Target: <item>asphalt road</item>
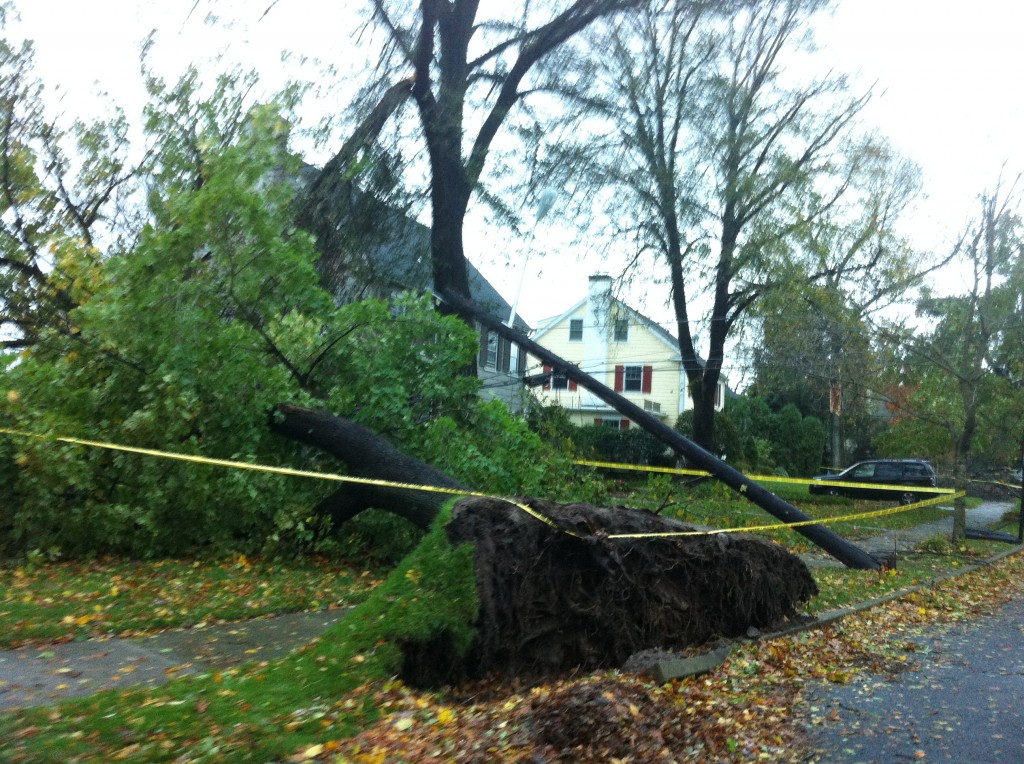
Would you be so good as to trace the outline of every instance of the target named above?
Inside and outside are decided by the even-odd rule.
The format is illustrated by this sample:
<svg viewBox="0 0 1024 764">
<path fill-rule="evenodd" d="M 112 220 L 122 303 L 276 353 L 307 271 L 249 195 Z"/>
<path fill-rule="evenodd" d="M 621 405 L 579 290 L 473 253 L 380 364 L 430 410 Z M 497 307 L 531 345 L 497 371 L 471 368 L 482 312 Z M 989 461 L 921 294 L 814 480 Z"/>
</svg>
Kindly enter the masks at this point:
<svg viewBox="0 0 1024 764">
<path fill-rule="evenodd" d="M 960 764 L 976 764 L 1024 762 L 1024 601 L 1014 601 L 989 616 L 918 636 L 912 670 L 888 677 L 870 677 L 842 685 L 818 685 L 805 692 L 806 702 L 801 710 L 806 716 L 811 746 L 815 752 L 807 761 L 829 763 L 956 762 Z"/>
</svg>

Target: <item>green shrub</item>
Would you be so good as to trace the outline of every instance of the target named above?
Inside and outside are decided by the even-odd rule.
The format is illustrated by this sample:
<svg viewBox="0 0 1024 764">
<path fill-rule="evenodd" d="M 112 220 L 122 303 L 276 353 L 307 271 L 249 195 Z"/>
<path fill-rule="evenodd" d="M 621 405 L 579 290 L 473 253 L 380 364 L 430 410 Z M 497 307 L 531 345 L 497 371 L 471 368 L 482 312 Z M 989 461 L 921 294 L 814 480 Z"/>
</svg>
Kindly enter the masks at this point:
<svg viewBox="0 0 1024 764">
<path fill-rule="evenodd" d="M 633 427 L 626 430 L 598 425 L 588 425 L 577 428 L 574 439 L 577 450 L 581 456 L 594 460 L 643 465 L 670 465 L 674 460 L 670 455 L 670 451 L 664 443 L 641 428 Z"/>
<path fill-rule="evenodd" d="M 130 249 L 99 258 L 84 243 L 61 246 L 60 272 L 76 275 L 67 287 L 80 306 L 71 311 L 72 331 L 42 333 L 35 345 L 0 372 L 0 420 L 43 437 L 4 439 L 0 456 L 1 490 L 17 496 L 0 511 L 0 522 L 12 551 L 55 548 L 67 556 L 113 553 L 137 556 L 183 555 L 208 550 L 297 552 L 317 545 L 323 528 L 307 515 L 325 490 L 316 481 L 187 463 L 61 443 L 52 438 L 68 436 L 203 457 L 335 471 L 344 467 L 267 430 L 267 414 L 279 401 L 325 408 L 373 429 L 410 454 L 434 463 L 471 486 L 488 492 L 555 494 L 573 483 L 571 464 L 498 403 L 484 404 L 476 397 L 480 380 L 461 373 L 477 353 L 476 335 L 461 319 L 436 314 L 429 296 L 404 295 L 391 302 L 368 300 L 339 307 L 321 287 L 313 238 L 293 226 L 293 184 L 271 181 L 298 160 L 282 151 L 271 120 L 260 119 L 249 130 L 202 136 L 202 184 L 186 183 L 188 159 L 171 140 L 164 146 L 149 202 L 153 218 Z"/>
</svg>

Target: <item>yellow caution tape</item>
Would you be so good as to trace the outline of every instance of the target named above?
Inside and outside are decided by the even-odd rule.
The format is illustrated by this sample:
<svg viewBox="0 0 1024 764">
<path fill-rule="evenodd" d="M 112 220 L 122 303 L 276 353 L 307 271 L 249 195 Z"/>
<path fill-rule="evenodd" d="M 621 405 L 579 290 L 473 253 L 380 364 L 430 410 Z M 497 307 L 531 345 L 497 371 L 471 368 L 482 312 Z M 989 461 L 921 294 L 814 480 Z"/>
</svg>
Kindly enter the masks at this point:
<svg viewBox="0 0 1024 764">
<path fill-rule="evenodd" d="M 777 523 L 737 528 L 671 532 L 648 534 L 609 534 L 609 538 L 617 539 L 628 538 L 638 538 L 664 536 L 668 537 L 706 535 L 716 535 L 726 533 L 769 531 L 783 530 L 813 525 L 824 525 L 879 517 L 896 514 L 948 502 L 951 498 L 955 499 L 966 495 L 963 491 L 949 496 L 945 496 L 891 508 L 821 519 L 813 519 L 788 523 Z"/>
<path fill-rule="evenodd" d="M 0 433 L 41 440 L 49 440 L 87 447 L 97 448 L 192 463 L 295 477 L 309 478 L 397 489 L 502 500 L 513 505 L 539 521 L 567 535 L 581 539 L 581 534 L 562 528 L 550 518 L 515 500 L 467 490 L 348 476 L 213 458 L 69 437 L 50 436 L 0 427 Z M 762 531 L 771 531 L 813 525 L 819 525 L 884 516 L 912 510 L 944 502 L 965 495 L 958 493 L 893 508 L 823 519 L 745 527 L 694 531 L 662 532 L 635 534 L 608 534 L 608 539 L 628 539 L 693 536 Z M 619 469 L 622 465 L 598 462 L 577 462 L 594 466 L 612 466 Z M 674 470 L 686 474 L 710 474 L 696 471 Z M 669 468 L 648 468 L 652 470 L 666 470 Z"/>
<path fill-rule="evenodd" d="M 1015 484 L 998 481 L 969 480 L 968 482 L 977 483 L 981 483 L 985 484 L 996 485 L 1007 488 L 1019 490 L 1023 487 L 1019 484 Z"/>
<path fill-rule="evenodd" d="M 805 485 L 813 485 L 878 489 L 898 491 L 907 490 L 908 486 L 904 485 L 851 482 L 784 477 L 771 475 L 746 475 L 751 480 L 759 482 Z M 707 477 L 712 474 L 706 471 L 678 468 L 656 467 L 650 466 L 588 460 L 574 460 L 574 464 L 585 466 L 632 471 L 639 471 Z M 953 494 L 955 489 L 911 486 L 913 493 Z"/>
<path fill-rule="evenodd" d="M 612 469 L 616 469 L 686 475 L 693 476 L 710 477 L 710 473 L 706 471 L 679 468 L 657 467 L 588 460 L 574 460 L 573 463 L 578 465 Z"/>
<path fill-rule="evenodd" d="M 127 446 L 106 442 L 88 440 L 71 437 L 52 437 L 0 427 L 0 433 L 43 440 L 52 440 L 75 445 L 118 451 L 173 460 L 227 468 L 262 472 L 294 477 L 310 478 L 363 485 L 482 498 L 491 498 L 505 501 L 517 507 L 536 519 L 569 535 L 578 536 L 573 532 L 560 528 L 554 521 L 522 503 L 506 498 L 467 490 L 389 481 L 294 469 L 170 452 L 160 450 Z"/>
</svg>

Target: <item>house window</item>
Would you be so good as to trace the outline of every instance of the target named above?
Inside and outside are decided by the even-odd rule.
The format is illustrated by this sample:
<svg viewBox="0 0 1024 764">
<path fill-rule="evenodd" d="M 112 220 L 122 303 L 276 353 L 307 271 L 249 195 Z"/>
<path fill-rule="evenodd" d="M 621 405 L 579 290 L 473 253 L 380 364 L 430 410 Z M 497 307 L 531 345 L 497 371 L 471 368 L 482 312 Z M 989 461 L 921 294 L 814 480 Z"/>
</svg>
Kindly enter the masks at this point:
<svg viewBox="0 0 1024 764">
<path fill-rule="evenodd" d="M 499 339 L 497 334 L 493 332 L 488 332 L 487 337 L 485 368 L 493 370 L 497 368 L 498 358 L 498 349 Z"/>
<path fill-rule="evenodd" d="M 614 370 L 614 392 L 620 392 L 650 394 L 652 390 L 653 370 L 652 365 L 632 364 L 626 365 L 617 365 Z"/>
<path fill-rule="evenodd" d="M 565 372 L 555 370 L 550 366 L 544 366 L 543 371 L 546 378 L 543 384 L 543 390 L 563 390 L 574 391 L 578 390 L 578 386 L 576 382 L 570 380 Z"/>
<path fill-rule="evenodd" d="M 628 319 L 616 319 L 614 326 L 614 332 L 613 337 L 616 342 L 627 342 L 629 334 L 629 323 Z"/>
<path fill-rule="evenodd" d="M 643 385 L 643 367 L 640 365 L 626 365 L 624 372 L 624 392 L 641 392 Z"/>
<path fill-rule="evenodd" d="M 570 319 L 569 338 L 570 341 L 582 341 L 583 335 L 583 319 Z"/>
<path fill-rule="evenodd" d="M 629 419 L 607 418 L 595 418 L 593 423 L 597 426 L 601 426 L 625 430 L 629 429 L 631 423 Z"/>
</svg>

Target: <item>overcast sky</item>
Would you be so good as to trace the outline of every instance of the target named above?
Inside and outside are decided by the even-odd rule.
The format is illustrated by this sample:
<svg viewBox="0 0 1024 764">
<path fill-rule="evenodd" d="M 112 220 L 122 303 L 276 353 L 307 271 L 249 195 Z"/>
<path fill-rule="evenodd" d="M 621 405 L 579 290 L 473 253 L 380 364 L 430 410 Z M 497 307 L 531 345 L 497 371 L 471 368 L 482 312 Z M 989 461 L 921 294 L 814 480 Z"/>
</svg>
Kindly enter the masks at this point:
<svg viewBox="0 0 1024 764">
<path fill-rule="evenodd" d="M 1004 163 L 1009 178 L 1024 170 L 1024 64 L 1020 37 L 1024 30 L 1024 1 L 1006 0 L 840 0 L 835 14 L 818 25 L 817 36 L 823 60 L 837 71 L 856 74 L 861 88 L 874 84 L 876 95 L 863 116 L 923 168 L 927 197 L 906 225 L 918 247 L 942 250 L 975 211 L 977 194 L 994 184 Z M 64 92 L 62 108 L 73 114 L 102 107 L 91 95 L 99 85 L 133 116 L 143 99 L 138 63 L 139 43 L 151 29 L 158 29 L 155 63 L 172 78 L 189 60 L 209 58 L 215 51 L 258 68 L 275 85 L 285 73 L 277 54 L 282 49 L 295 50 L 345 68 L 357 61 L 349 35 L 358 3 L 333 0 L 129 0 L 19 0 L 23 23 L 12 30 L 35 41 L 39 76 Z M 604 268 L 596 257 L 568 263 L 532 256 L 519 312 L 531 323 L 566 309 L 585 294 L 587 276 Z M 511 303 L 519 281 L 519 269 L 499 253 L 511 252 L 517 264 L 527 243 L 496 241 L 483 234 L 470 240 L 469 255 Z M 203 22 L 213 9 L 225 20 L 239 20 L 229 32 L 215 31 Z M 664 316 L 661 298 L 636 296 L 637 306 L 655 316 Z M 544 226 L 557 226 L 557 214 Z"/>
</svg>

